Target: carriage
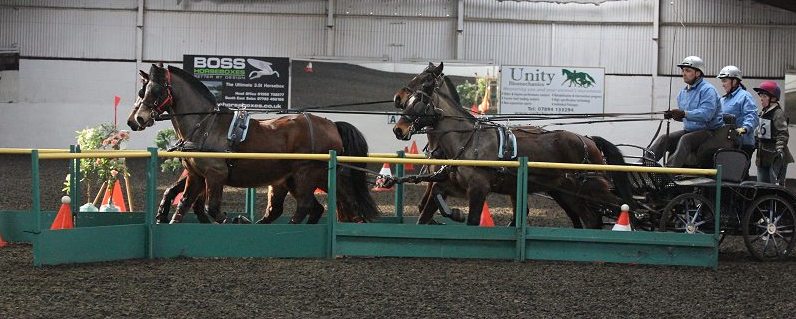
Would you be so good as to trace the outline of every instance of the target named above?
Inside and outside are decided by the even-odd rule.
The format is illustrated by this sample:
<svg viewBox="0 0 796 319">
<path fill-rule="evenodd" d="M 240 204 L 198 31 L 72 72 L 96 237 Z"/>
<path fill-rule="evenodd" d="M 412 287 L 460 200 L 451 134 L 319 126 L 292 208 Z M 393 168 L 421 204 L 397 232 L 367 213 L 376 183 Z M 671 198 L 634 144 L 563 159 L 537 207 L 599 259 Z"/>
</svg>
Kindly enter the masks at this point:
<svg viewBox="0 0 796 319">
<path fill-rule="evenodd" d="M 757 260 L 773 260 L 787 258 L 794 245 L 793 239 L 796 228 L 796 214 L 793 209 L 796 204 L 796 195 L 784 186 L 747 180 L 750 163 L 748 156 L 742 151 L 735 149 L 720 149 L 714 153 L 713 163 L 722 167 L 719 202 L 720 206 L 718 224 L 716 220 L 715 196 L 718 184 L 715 177 L 673 176 L 669 174 L 640 172 L 630 173 L 634 202 L 636 209 L 632 215 L 633 226 L 639 230 L 680 232 L 689 234 L 702 233 L 713 234 L 717 231 L 721 233 L 720 245 L 729 234 L 743 236 L 744 243 L 751 255 Z M 638 146 L 620 145 L 640 149 L 642 153 L 637 162 L 631 165 L 651 167 L 661 166 L 649 156 L 649 151 Z"/>
</svg>

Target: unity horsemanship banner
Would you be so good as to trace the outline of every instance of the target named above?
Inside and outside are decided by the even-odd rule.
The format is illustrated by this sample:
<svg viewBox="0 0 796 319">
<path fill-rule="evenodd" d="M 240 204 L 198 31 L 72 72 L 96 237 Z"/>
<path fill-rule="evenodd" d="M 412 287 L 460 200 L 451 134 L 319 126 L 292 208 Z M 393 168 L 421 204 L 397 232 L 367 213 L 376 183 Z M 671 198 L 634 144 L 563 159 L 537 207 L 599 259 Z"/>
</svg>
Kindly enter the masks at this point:
<svg viewBox="0 0 796 319">
<path fill-rule="evenodd" d="M 501 67 L 500 86 L 500 113 L 507 114 L 588 114 L 604 112 L 604 86 L 605 72 L 603 68 L 565 67 L 517 66 L 505 66 Z"/>
<path fill-rule="evenodd" d="M 290 59 L 282 57 L 258 57 L 203 55 L 183 55 L 183 69 L 193 75 L 205 84 L 215 97 L 218 105 L 237 110 L 245 109 L 250 110 L 285 110 L 289 107 Z"/>
</svg>

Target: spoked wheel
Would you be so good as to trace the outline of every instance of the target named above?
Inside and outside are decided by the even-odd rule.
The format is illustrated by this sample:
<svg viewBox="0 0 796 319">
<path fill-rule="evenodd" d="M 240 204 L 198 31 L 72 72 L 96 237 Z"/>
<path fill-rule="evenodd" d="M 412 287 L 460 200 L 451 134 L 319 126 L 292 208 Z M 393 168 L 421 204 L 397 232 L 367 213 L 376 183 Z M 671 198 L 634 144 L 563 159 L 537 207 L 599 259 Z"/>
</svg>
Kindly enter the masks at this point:
<svg viewBox="0 0 796 319">
<path fill-rule="evenodd" d="M 742 219 L 744 241 L 747 248 L 754 258 L 763 261 L 785 258 L 791 251 L 794 245 L 794 234 L 796 217 L 793 206 L 781 196 L 775 195 L 766 195 L 755 200 L 746 211 Z"/>
<path fill-rule="evenodd" d="M 714 233 L 715 229 L 714 220 L 715 215 L 712 202 L 701 195 L 692 193 L 685 193 L 677 196 L 668 203 L 664 208 L 661 215 L 660 226 L 660 231 L 665 231 L 687 233 L 691 234 L 700 233 Z"/>
</svg>

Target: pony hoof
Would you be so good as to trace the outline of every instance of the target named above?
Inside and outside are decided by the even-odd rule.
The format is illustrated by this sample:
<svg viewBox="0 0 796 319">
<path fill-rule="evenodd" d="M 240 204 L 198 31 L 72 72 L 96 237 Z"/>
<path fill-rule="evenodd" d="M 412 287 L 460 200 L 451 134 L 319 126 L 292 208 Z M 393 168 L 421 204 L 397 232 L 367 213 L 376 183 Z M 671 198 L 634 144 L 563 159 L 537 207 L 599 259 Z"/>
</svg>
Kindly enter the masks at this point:
<svg viewBox="0 0 796 319">
<path fill-rule="evenodd" d="M 252 224 L 250 220 L 246 217 L 241 215 L 238 215 L 232 219 L 230 223 L 233 224 Z"/>
<path fill-rule="evenodd" d="M 465 217 L 465 216 L 460 209 L 453 208 L 455 209 L 451 209 L 451 214 L 448 216 L 447 217 L 452 220 L 458 222 L 464 222 L 466 218 Z"/>
</svg>

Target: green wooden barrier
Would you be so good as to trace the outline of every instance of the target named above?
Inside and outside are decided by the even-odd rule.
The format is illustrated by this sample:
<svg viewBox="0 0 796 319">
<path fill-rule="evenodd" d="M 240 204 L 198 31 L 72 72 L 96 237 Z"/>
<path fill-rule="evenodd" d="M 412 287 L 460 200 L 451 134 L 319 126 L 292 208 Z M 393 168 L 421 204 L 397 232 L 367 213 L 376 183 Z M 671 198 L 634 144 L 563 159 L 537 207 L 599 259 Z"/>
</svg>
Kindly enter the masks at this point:
<svg viewBox="0 0 796 319">
<path fill-rule="evenodd" d="M 31 151 L 33 177 L 32 190 L 33 207 L 31 216 L 8 215 L 4 218 L 28 224 L 34 244 L 34 264 L 38 265 L 143 258 L 202 257 L 286 257 L 333 258 L 337 255 L 460 258 L 477 258 L 519 260 L 557 260 L 686 265 L 690 266 L 717 267 L 718 242 L 719 234 L 708 235 L 644 232 L 614 232 L 603 230 L 586 230 L 528 227 L 525 214 L 516 214 L 517 227 L 482 228 L 459 225 L 436 226 L 408 225 L 415 219 L 403 217 L 401 209 L 396 209 L 396 216 L 381 218 L 380 223 L 362 224 L 338 223 L 335 214 L 328 214 L 324 224 L 312 225 L 207 225 L 198 224 L 154 225 L 154 214 L 156 207 L 157 150 L 149 149 L 145 211 L 152 213 L 112 214 L 93 213 L 80 217 L 82 223 L 91 225 L 69 230 L 49 231 L 45 224 L 55 213 L 41 213 L 39 188 L 38 151 Z M 518 168 L 518 209 L 523 212 L 527 209 L 527 168 L 542 169 L 549 167 L 572 169 L 570 165 L 554 163 L 528 163 L 526 158 L 515 162 L 503 162 Z M 338 158 L 333 150 L 328 157 L 329 194 L 327 198 L 328 211 L 336 211 L 336 173 Z M 344 157 L 346 161 L 407 163 L 414 160 L 403 158 L 400 153 L 396 159 L 381 159 Z M 248 198 L 245 214 L 253 218 L 254 199 Z M 395 203 L 403 205 L 402 194 L 396 193 Z M 127 225 L 95 226 L 115 223 L 136 222 Z M 720 188 L 721 172 L 720 166 L 716 177 Z M 128 152 L 127 155 L 141 157 L 141 152 Z M 282 159 L 301 154 L 280 154 Z M 251 157 L 264 158 L 271 155 L 256 154 Z M 624 167 L 608 167 L 613 170 L 629 170 Z M 236 158 L 246 158 L 247 154 L 236 153 Z M 717 229 L 720 211 L 716 205 Z M 716 191 L 716 201 L 720 203 L 720 191 Z M 60 154 L 48 154 L 47 158 L 56 158 Z M 200 154 L 203 158 L 220 154 Z M 401 174 L 402 165 L 397 167 L 396 174 Z M 471 161 L 467 164 L 487 165 Z"/>
</svg>

